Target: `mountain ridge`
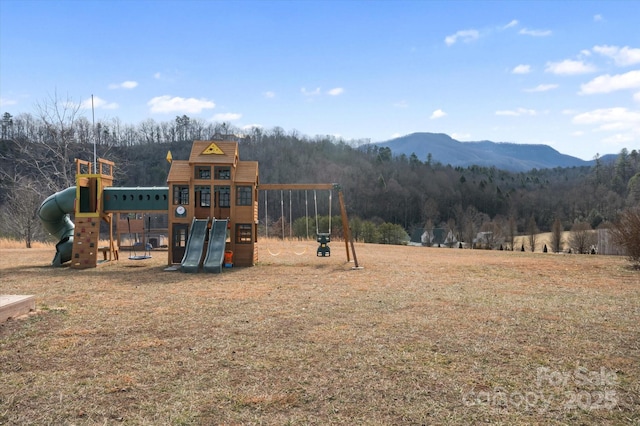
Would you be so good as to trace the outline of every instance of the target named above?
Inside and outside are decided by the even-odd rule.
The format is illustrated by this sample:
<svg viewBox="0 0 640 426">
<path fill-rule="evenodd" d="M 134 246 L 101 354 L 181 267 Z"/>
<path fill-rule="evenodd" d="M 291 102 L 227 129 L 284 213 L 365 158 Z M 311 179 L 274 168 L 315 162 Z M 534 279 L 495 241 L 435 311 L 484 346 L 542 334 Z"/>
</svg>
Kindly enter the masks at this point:
<svg viewBox="0 0 640 426">
<path fill-rule="evenodd" d="M 394 155 L 404 154 L 408 156 L 414 153 L 420 160 L 425 161 L 430 153 L 432 161 L 455 166 L 466 167 L 474 165 L 489 167 L 494 166 L 499 169 L 517 172 L 527 171 L 533 169 L 540 169 L 562 167 L 570 167 L 591 166 L 595 161 L 588 161 L 562 153 L 545 144 L 520 144 L 512 142 L 495 142 L 487 140 L 464 142 L 459 141 L 444 133 L 416 132 L 400 137 L 381 142 L 369 144 L 381 147 L 389 147 Z M 606 155 L 603 159 L 610 156 Z"/>
</svg>

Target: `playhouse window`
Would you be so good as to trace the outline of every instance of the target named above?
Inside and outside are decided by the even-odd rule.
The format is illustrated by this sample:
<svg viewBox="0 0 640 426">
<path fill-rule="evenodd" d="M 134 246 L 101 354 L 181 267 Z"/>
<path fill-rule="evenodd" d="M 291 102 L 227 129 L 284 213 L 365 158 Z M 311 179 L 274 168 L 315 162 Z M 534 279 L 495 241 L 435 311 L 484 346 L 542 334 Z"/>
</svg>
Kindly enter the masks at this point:
<svg viewBox="0 0 640 426">
<path fill-rule="evenodd" d="M 236 243 L 243 244 L 250 244 L 252 241 L 252 224 L 236 224 Z"/>
<path fill-rule="evenodd" d="M 219 192 L 219 203 L 218 207 L 226 208 L 230 207 L 230 187 L 226 186 L 222 187 L 218 187 L 217 191 Z"/>
<path fill-rule="evenodd" d="M 211 205 L 211 191 L 209 186 L 196 186 L 195 188 L 196 192 L 199 192 L 199 206 L 202 207 L 210 207 Z"/>
<path fill-rule="evenodd" d="M 215 175 L 215 179 L 222 180 L 230 180 L 231 178 L 231 172 L 230 167 L 226 166 L 225 167 L 221 166 L 219 166 L 214 168 Z"/>
<path fill-rule="evenodd" d="M 185 205 L 189 204 L 189 185 L 173 185 L 173 205 Z"/>
<path fill-rule="evenodd" d="M 211 177 L 211 167 L 209 166 L 196 166 L 195 169 L 195 178 L 198 179 L 210 179 Z"/>
<path fill-rule="evenodd" d="M 250 206 L 252 202 L 252 186 L 239 186 L 236 188 L 237 198 L 237 206 Z"/>
<path fill-rule="evenodd" d="M 177 229 L 177 231 L 175 237 L 174 246 L 176 247 L 180 247 L 184 248 L 186 247 L 187 237 L 187 229 L 184 229 L 180 228 L 182 229 Z"/>
</svg>

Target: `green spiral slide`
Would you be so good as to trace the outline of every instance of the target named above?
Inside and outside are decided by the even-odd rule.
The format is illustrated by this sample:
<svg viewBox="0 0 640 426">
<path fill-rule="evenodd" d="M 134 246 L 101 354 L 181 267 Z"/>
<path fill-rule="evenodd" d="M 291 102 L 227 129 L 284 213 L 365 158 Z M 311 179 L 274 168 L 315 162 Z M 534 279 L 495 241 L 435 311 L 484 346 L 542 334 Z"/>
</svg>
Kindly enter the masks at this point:
<svg viewBox="0 0 640 426">
<path fill-rule="evenodd" d="M 44 227 L 48 232 L 56 237 L 59 241 L 56 245 L 56 253 L 52 262 L 52 266 L 60 266 L 64 263 L 70 261 L 72 256 L 74 228 L 74 224 L 71 220 L 69 214 L 75 211 L 74 204 L 76 193 L 76 187 L 73 186 L 51 195 L 44 200 L 40 206 L 37 213 Z"/>
</svg>

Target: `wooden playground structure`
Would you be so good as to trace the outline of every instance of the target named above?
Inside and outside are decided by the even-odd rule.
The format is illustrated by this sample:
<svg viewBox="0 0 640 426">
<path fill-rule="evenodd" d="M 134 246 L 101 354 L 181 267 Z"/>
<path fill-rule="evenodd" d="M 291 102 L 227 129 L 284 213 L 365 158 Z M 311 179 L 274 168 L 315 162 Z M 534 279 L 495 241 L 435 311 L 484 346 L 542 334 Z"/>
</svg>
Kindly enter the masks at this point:
<svg viewBox="0 0 640 426">
<path fill-rule="evenodd" d="M 240 161 L 237 141 L 194 141 L 188 160 L 172 160 L 167 179 L 167 187 L 125 188 L 113 187 L 114 163 L 100 158 L 94 163 L 76 159 L 76 186 L 52 195 L 41 204 L 38 214 L 45 227 L 61 240 L 56 246 L 57 253 L 52 264 L 58 267 L 69 260 L 73 269 L 91 268 L 119 259 L 119 250 L 123 235 L 135 235 L 133 245 L 142 244 L 145 255 L 128 257 L 133 260 L 143 260 L 151 243 L 151 223 L 144 220 L 144 214 L 157 213 L 167 217 L 168 241 L 164 244 L 155 241 L 156 245 L 167 245 L 167 265 L 179 265 L 183 272 L 220 272 L 222 266 L 253 266 L 258 261 L 259 191 L 271 191 L 337 191 L 339 202 L 347 263 L 353 259 L 358 267 L 355 249 L 351 240 L 343 193 L 339 185 L 331 183 L 307 184 L 263 184 L 259 182 L 258 161 Z M 317 233 L 318 249 L 317 255 L 330 255 L 331 225 L 328 233 Z M 100 223 L 105 223 L 108 228 L 108 245 L 100 246 Z M 114 235 L 114 223 L 118 223 L 116 239 Z M 74 214 L 75 224 L 68 217 Z"/>
</svg>

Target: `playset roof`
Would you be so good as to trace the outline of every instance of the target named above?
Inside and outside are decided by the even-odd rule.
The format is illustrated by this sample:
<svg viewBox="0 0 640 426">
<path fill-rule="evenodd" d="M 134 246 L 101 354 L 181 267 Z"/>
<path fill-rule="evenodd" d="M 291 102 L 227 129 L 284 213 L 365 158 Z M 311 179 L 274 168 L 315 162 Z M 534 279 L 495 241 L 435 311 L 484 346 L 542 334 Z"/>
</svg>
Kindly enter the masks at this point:
<svg viewBox="0 0 640 426">
<path fill-rule="evenodd" d="M 235 178 L 235 182 L 246 183 L 258 183 L 258 161 L 239 161 L 236 170 Z"/>
<path fill-rule="evenodd" d="M 168 182 L 183 182 L 188 183 L 192 175 L 192 170 L 190 165 L 188 161 L 184 160 L 173 160 L 167 179 Z"/>
<path fill-rule="evenodd" d="M 223 164 L 236 165 L 238 160 L 238 146 L 237 142 L 219 141 L 194 141 L 189 159 L 189 164 Z"/>
</svg>

